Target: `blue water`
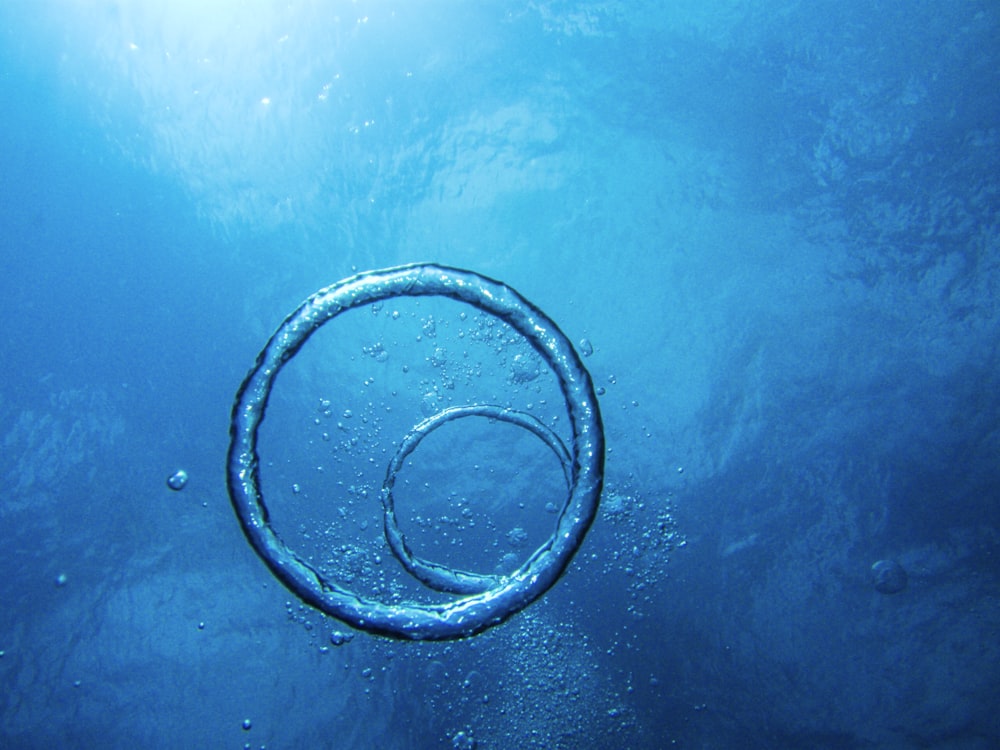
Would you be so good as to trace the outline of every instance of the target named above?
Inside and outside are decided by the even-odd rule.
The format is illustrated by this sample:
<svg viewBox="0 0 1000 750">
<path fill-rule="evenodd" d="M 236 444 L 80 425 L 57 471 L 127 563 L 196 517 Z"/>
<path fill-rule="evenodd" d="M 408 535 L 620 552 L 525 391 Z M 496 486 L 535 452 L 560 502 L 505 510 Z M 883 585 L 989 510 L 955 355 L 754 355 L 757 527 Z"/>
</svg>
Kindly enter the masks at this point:
<svg viewBox="0 0 1000 750">
<path fill-rule="evenodd" d="M 2 227 L 0 448 L 0 748 L 845 748 L 983 750 L 1000 746 L 1000 256 L 1000 12 L 993 2 L 740 2 L 227 3 L 41 2 L 0 8 L 0 223 Z M 601 510 L 564 577 L 524 611 L 470 639 L 428 643 L 371 636 L 308 607 L 278 581 L 247 542 L 226 491 L 230 412 L 240 384 L 280 322 L 314 291 L 359 272 L 414 262 L 440 262 L 504 281 L 545 312 L 578 348 L 598 390 L 607 448 Z M 344 589 L 390 604 L 452 602 L 411 579 L 383 539 L 379 488 L 395 449 L 415 424 L 449 406 L 495 404 L 531 414 L 572 446 L 571 422 L 556 378 L 529 344 L 500 320 L 455 300 L 398 298 L 336 318 L 297 352 L 276 381 L 260 436 L 260 477 L 274 529 L 295 553 Z M 518 569 L 551 534 L 568 492 L 557 454 L 521 426 L 476 417 L 445 424 L 416 447 L 396 478 L 395 506 L 413 552 L 439 565 L 502 577 Z M 178 469 L 190 477 L 181 491 L 166 484 Z"/>
</svg>

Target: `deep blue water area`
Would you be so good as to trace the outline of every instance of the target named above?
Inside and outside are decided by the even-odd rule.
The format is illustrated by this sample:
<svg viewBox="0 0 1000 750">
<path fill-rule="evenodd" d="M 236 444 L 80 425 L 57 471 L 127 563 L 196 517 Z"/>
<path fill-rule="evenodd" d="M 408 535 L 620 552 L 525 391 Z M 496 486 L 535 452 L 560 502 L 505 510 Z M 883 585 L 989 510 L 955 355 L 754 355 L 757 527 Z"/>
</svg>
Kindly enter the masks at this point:
<svg viewBox="0 0 1000 750">
<path fill-rule="evenodd" d="M 0 748 L 741 748 L 986 750 L 1000 745 L 1000 237 L 1000 10 L 991 2 L 458 2 L 150 3 L 121 0 L 9 2 L 0 9 L 0 361 Z M 241 529 L 227 485 L 231 413 L 240 384 L 281 322 L 315 291 L 356 274 L 418 262 L 466 269 L 511 286 L 559 326 L 593 379 L 607 443 L 598 515 L 565 573 L 539 598 L 485 633 L 436 643 L 377 636 L 309 606 L 273 575 Z M 393 492 L 401 532 L 419 560 L 508 581 L 543 552 L 583 474 L 552 445 L 583 446 L 566 399 L 581 398 L 509 322 L 462 300 L 404 294 L 342 312 L 293 351 L 274 383 L 259 435 L 259 478 L 271 528 L 318 576 L 395 612 L 461 601 L 410 577 L 386 542 L 380 494 L 389 461 L 415 425 L 450 408 L 483 404 L 520 413 L 521 426 L 480 415 L 448 421 L 423 439 L 398 470 Z"/>
</svg>

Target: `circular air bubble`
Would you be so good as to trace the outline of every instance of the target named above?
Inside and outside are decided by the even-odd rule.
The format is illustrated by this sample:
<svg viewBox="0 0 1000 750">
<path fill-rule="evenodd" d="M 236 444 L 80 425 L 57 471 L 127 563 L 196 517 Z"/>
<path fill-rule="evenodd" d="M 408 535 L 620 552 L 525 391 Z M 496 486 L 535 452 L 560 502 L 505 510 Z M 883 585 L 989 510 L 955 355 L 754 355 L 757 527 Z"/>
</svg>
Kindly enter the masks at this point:
<svg viewBox="0 0 1000 750">
<path fill-rule="evenodd" d="M 419 640 L 441 640 L 470 636 L 500 623 L 542 596 L 564 572 L 596 517 L 603 482 L 604 438 L 599 409 L 591 378 L 569 340 L 543 312 L 501 282 L 463 270 L 428 264 L 416 264 L 356 275 L 317 292 L 292 313 L 271 337 L 239 389 L 233 409 L 227 475 L 230 497 L 247 539 L 278 579 L 304 602 L 357 629 L 394 637 Z M 493 587 L 440 604 L 408 602 L 390 604 L 364 597 L 328 579 L 288 547 L 273 530 L 261 490 L 257 449 L 258 432 L 276 376 L 316 330 L 345 311 L 402 296 L 440 296 L 465 303 L 504 321 L 521 334 L 558 378 L 571 423 L 569 492 L 550 538 L 515 571 L 498 579 Z"/>
<path fill-rule="evenodd" d="M 871 566 L 874 588 L 881 594 L 894 594 L 902 591 L 908 586 L 908 577 L 906 572 L 900 564 L 893 560 L 879 560 Z"/>
<path fill-rule="evenodd" d="M 187 483 L 189 478 L 187 472 L 183 470 L 178 470 L 167 478 L 167 485 L 171 490 L 178 491 L 183 490 Z"/>
<path fill-rule="evenodd" d="M 393 492 L 396 476 L 405 461 L 427 435 L 448 422 L 471 416 L 479 416 L 516 425 L 534 433 L 550 448 L 559 460 L 568 486 L 572 475 L 572 459 L 566 447 L 555 433 L 532 415 L 495 405 L 471 405 L 446 409 L 416 425 L 403 440 L 389 464 L 381 493 L 384 510 L 385 536 L 394 554 L 408 572 L 427 586 L 441 592 L 460 594 L 480 593 L 495 588 L 501 584 L 501 577 L 458 570 L 423 560 L 412 553 L 399 526 L 395 511 Z"/>
</svg>

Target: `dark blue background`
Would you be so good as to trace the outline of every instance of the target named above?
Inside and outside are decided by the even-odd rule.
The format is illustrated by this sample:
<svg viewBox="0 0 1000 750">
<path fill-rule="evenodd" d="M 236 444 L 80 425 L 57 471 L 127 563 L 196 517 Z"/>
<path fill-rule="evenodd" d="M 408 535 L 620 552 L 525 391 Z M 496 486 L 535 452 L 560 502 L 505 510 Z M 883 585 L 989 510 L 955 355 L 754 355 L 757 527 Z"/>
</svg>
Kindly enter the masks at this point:
<svg viewBox="0 0 1000 750">
<path fill-rule="evenodd" d="M 344 3 L 195 7 L 112 2 L 8 3 L 0 13 L 0 264 L 0 479 L 0 747 L 33 747 L 934 748 L 977 750 L 1000 746 L 996 699 L 1000 691 L 1000 478 L 1000 222 L 1000 14 L 990 2 L 759 3 Z M 552 316 L 574 342 L 589 338 L 609 446 L 602 513 L 568 574 L 544 599 L 490 633 L 452 644 L 397 643 L 360 634 L 336 647 L 329 635 L 347 628 L 297 604 L 252 553 L 227 502 L 224 476 L 229 410 L 238 385 L 269 335 L 306 295 L 355 271 L 425 260 L 466 267 L 506 281 Z M 427 596 L 401 574 L 382 541 L 377 491 L 387 458 L 410 425 L 438 407 L 474 401 L 509 402 L 567 430 L 551 374 L 520 383 L 514 358 L 528 350 L 459 306 L 428 301 L 347 315 L 305 348 L 281 380 L 261 439 L 265 491 L 288 542 L 363 594 Z M 561 501 L 558 468 L 539 442 L 502 425 L 446 425 L 415 452 L 398 502 L 413 541 L 428 558 L 488 571 L 537 545 L 552 522 L 544 504 Z M 889 596 L 875 590 L 871 564 L 896 559 L 908 573 L 907 589 Z M 170 492 L 164 480 L 179 467 L 192 477 L 183 492 Z"/>
</svg>

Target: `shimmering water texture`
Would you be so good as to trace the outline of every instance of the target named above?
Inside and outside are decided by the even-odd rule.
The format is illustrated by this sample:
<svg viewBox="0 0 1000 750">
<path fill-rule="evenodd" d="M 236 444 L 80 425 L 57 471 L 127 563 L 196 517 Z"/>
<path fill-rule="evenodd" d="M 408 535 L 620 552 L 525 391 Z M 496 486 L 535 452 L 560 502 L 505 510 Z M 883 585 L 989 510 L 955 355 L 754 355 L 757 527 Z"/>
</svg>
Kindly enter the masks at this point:
<svg viewBox="0 0 1000 750">
<path fill-rule="evenodd" d="M 304 602 L 355 628 L 382 635 L 415 640 L 444 640 L 471 636 L 500 623 L 538 599 L 559 579 L 581 544 L 596 515 L 603 483 L 604 439 L 602 424 L 592 380 L 569 340 L 543 312 L 506 285 L 469 271 L 428 264 L 414 264 L 356 275 L 318 291 L 285 320 L 265 346 L 239 390 L 232 414 L 228 475 L 230 497 L 247 538 L 274 574 Z M 572 444 L 568 450 L 550 430 L 529 415 L 491 405 L 456 406 L 424 420 L 406 435 L 388 468 L 381 495 L 386 515 L 386 536 L 393 551 L 411 573 L 431 588 L 460 595 L 449 602 L 430 604 L 412 602 L 389 604 L 363 597 L 330 580 L 291 550 L 272 528 L 260 486 L 257 438 L 276 375 L 318 328 L 349 309 L 403 296 L 440 296 L 468 304 L 509 324 L 530 342 L 558 378 L 572 426 Z M 396 472 L 424 436 L 446 422 L 469 416 L 483 416 L 514 424 L 535 433 L 561 459 L 569 488 L 553 533 L 516 571 L 506 576 L 486 576 L 447 568 L 412 556 L 396 523 L 391 493 Z"/>
</svg>

